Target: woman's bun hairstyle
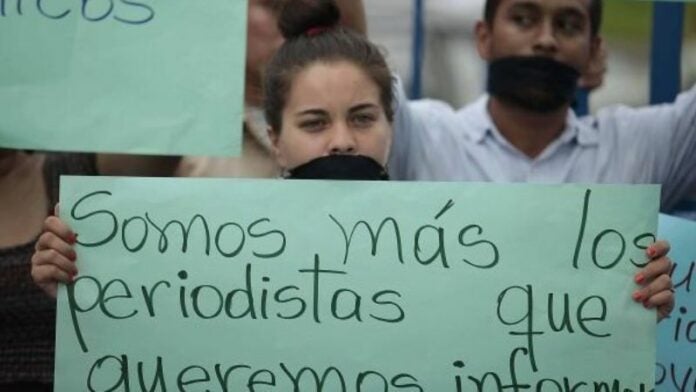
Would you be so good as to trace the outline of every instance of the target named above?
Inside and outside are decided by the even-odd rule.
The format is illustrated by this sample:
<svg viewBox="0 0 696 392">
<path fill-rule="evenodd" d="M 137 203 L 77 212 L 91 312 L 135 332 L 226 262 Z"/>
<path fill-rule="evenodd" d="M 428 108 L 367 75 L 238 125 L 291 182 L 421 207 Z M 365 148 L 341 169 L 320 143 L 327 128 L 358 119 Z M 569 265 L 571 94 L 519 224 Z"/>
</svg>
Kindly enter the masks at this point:
<svg viewBox="0 0 696 392">
<path fill-rule="evenodd" d="M 274 0 L 284 2 L 280 8 L 278 27 L 286 40 L 277 51 L 267 66 L 264 81 L 264 100 L 265 116 L 273 132 L 280 132 L 282 125 L 282 113 L 295 76 L 300 72 L 315 63 L 327 63 L 345 61 L 358 67 L 378 86 L 386 117 L 391 122 L 393 118 L 393 82 L 390 70 L 380 49 L 369 41 L 365 36 L 340 26 L 340 11 L 334 0 Z"/>
<path fill-rule="evenodd" d="M 314 30 L 318 29 L 327 30 L 338 26 L 341 17 L 339 9 L 334 0 L 286 0 L 281 10 L 278 25 L 282 34 L 286 39 L 290 39 L 305 35 Z"/>
</svg>

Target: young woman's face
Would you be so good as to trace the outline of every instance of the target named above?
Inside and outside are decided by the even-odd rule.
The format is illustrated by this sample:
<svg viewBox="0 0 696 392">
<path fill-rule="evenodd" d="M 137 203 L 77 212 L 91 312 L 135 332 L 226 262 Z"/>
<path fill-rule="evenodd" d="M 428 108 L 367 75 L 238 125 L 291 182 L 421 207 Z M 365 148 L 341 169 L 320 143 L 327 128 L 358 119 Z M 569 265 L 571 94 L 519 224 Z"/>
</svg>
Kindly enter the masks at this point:
<svg viewBox="0 0 696 392">
<path fill-rule="evenodd" d="M 367 156 L 385 166 L 391 144 L 392 128 L 387 118 L 381 101 L 379 88 L 362 69 L 352 63 L 342 62 L 316 63 L 311 65 L 297 74 L 292 82 L 282 115 L 282 130 L 271 131 L 276 158 L 280 167 L 284 169 L 291 169 L 317 158 L 334 154 L 346 154 Z"/>
</svg>

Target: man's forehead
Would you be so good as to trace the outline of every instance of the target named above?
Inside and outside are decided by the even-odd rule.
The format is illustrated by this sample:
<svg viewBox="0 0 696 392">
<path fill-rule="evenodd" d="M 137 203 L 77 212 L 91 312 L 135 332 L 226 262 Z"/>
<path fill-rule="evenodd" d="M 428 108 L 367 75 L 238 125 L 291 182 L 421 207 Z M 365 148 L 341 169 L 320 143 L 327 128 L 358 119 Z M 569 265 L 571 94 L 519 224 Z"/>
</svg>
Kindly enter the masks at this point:
<svg viewBox="0 0 696 392">
<path fill-rule="evenodd" d="M 500 7 L 506 7 L 504 8 L 526 5 L 540 7 L 546 9 L 575 9 L 583 12 L 584 13 L 589 13 L 589 10 L 592 0 L 501 0 Z"/>
</svg>

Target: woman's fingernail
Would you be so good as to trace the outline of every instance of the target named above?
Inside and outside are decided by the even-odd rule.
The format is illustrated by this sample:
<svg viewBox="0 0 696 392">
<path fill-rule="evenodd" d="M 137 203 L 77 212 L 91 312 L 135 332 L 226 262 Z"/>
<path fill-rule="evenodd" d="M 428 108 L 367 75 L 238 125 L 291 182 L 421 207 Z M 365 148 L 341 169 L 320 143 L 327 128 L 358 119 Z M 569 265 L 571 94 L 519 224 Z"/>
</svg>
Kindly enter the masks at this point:
<svg viewBox="0 0 696 392">
<path fill-rule="evenodd" d="M 635 282 L 639 284 L 642 284 L 644 282 L 645 278 L 645 276 L 641 273 L 640 273 L 635 276 Z"/>
<path fill-rule="evenodd" d="M 651 247 L 647 249 L 647 253 L 651 258 L 654 257 L 655 257 L 656 252 L 654 248 Z"/>
<path fill-rule="evenodd" d="M 637 302 L 641 302 L 643 297 L 641 293 L 638 291 L 637 291 L 632 294 L 632 298 Z"/>
<path fill-rule="evenodd" d="M 77 256 L 75 251 L 71 251 L 71 252 L 68 257 L 70 261 L 76 261 L 76 258 Z"/>
</svg>

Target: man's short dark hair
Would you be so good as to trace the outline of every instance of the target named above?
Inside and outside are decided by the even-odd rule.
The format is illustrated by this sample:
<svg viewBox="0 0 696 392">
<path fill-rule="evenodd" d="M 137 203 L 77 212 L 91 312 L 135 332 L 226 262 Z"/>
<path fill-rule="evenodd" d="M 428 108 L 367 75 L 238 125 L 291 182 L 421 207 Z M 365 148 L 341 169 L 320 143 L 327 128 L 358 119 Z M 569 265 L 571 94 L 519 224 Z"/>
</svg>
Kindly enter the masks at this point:
<svg viewBox="0 0 696 392">
<path fill-rule="evenodd" d="M 602 0 L 591 0 L 589 8 L 590 22 L 591 36 L 596 36 L 599 32 L 602 20 Z M 484 19 L 488 24 L 492 26 L 497 10 L 502 0 L 486 0 L 484 12 Z"/>
</svg>

